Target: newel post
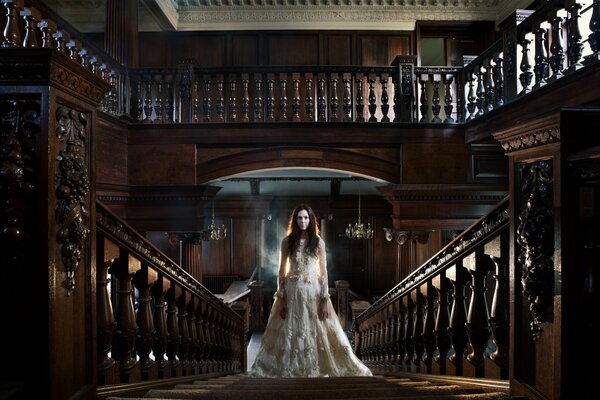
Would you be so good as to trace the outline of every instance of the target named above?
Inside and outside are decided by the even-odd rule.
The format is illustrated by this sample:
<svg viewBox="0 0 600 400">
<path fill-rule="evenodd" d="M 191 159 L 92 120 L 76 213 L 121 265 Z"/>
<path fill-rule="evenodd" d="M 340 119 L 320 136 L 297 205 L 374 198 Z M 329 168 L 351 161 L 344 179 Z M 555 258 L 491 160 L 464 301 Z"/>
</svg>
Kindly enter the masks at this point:
<svg viewBox="0 0 600 400">
<path fill-rule="evenodd" d="M 76 393 L 82 396 L 95 386 L 95 362 L 88 362 L 96 359 L 96 293 L 95 198 L 93 145 L 97 107 L 109 86 L 95 75 L 64 55 L 46 48 L 1 48 L 0 74 L 3 78 L 0 84 L 0 162 L 2 169 L 0 184 L 0 264 L 2 268 L 0 299 L 8 308 L 6 339 L 5 357 L 11 360 L 11 367 L 2 374 L 5 380 L 24 381 L 21 387 L 23 397 L 56 399 L 72 397 Z M 35 364 L 35 374 L 30 373 Z"/>
</svg>

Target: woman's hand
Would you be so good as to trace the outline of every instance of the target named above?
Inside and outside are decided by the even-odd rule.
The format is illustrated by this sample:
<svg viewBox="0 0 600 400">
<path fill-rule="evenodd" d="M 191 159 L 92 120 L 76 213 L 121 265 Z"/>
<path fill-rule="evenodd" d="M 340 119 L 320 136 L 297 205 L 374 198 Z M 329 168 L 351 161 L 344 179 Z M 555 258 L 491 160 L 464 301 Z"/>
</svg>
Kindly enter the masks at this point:
<svg viewBox="0 0 600 400">
<path fill-rule="evenodd" d="M 329 314 L 327 304 L 327 299 L 325 298 L 320 300 L 318 307 L 318 318 L 322 321 L 323 321 L 329 317 Z"/>
<path fill-rule="evenodd" d="M 279 313 L 281 318 L 284 319 L 287 317 L 288 310 L 287 303 L 285 299 L 281 298 L 280 301 Z"/>
</svg>

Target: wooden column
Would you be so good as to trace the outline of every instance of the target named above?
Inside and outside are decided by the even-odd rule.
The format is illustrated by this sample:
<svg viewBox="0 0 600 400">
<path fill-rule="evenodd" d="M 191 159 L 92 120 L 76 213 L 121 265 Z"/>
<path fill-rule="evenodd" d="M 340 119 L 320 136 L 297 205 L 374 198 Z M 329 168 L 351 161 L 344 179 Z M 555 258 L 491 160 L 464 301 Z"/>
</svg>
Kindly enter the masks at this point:
<svg viewBox="0 0 600 400">
<path fill-rule="evenodd" d="M 0 263 L 3 275 L 0 286 L 0 301 L 11 306 L 6 308 L 5 321 L 10 321 L 11 328 L 4 331 L 5 348 L 3 354 L 11 365 L 3 371 L 3 380 L 21 382 L 19 397 L 28 398 L 69 398 L 77 394 L 83 397 L 95 387 L 95 362 L 88 362 L 96 357 L 96 268 L 94 159 L 93 155 L 96 114 L 96 109 L 109 86 L 93 74 L 65 56 L 45 49 L 3 48 L 0 63 L 3 75 L 0 85 L 0 116 L 2 120 L 0 162 L 3 171 L 0 189 Z"/>
<path fill-rule="evenodd" d="M 137 67 L 139 63 L 138 38 L 138 1 L 134 0 L 106 0 L 106 24 L 104 44 L 104 50 L 118 62 L 128 67 Z"/>
</svg>

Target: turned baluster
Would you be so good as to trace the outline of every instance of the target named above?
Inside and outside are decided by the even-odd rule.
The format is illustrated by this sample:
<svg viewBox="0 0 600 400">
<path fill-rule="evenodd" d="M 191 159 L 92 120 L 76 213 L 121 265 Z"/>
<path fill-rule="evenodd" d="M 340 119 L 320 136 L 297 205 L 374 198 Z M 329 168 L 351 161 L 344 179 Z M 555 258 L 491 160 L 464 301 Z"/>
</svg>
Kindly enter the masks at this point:
<svg viewBox="0 0 600 400">
<path fill-rule="evenodd" d="M 593 53 L 588 57 L 588 61 L 599 60 L 600 58 L 600 0 L 594 0 L 592 6 L 592 15 L 590 19 L 589 25 L 589 29 L 591 32 L 588 37 L 588 41 L 591 49 Z"/>
<path fill-rule="evenodd" d="M 419 75 L 419 83 L 421 88 L 420 95 L 420 105 L 419 110 L 420 108 L 421 117 L 419 121 L 420 123 L 424 123 L 428 122 L 428 113 L 429 109 L 428 108 L 427 85 L 427 81 L 422 79 L 423 75 Z M 429 79 L 428 75 L 424 75 L 428 78 Z"/>
<path fill-rule="evenodd" d="M 22 47 L 27 48 L 38 48 L 39 46 L 37 38 L 37 34 L 36 29 L 38 23 L 41 19 L 41 12 L 33 7 L 27 7 L 20 11 L 20 15 L 25 21 L 25 37 L 23 40 Z"/>
<path fill-rule="evenodd" d="M 198 365 L 199 373 L 207 373 L 207 359 L 206 354 L 207 350 L 206 341 L 204 334 L 203 317 L 203 308 L 205 305 L 201 298 L 198 298 L 198 303 L 194 311 L 195 315 L 196 331 L 198 340 L 198 344 L 196 350 L 196 358 L 198 361 Z"/>
<path fill-rule="evenodd" d="M 2 2 L 6 9 L 6 24 L 3 33 L 2 42 L 0 47 L 20 47 L 22 42 L 20 33 L 18 16 L 24 5 L 24 0 L 3 0 Z"/>
<path fill-rule="evenodd" d="M 287 88 L 287 73 L 281 73 L 279 78 L 280 82 L 280 97 L 279 108 L 280 114 L 279 121 L 288 121 L 287 110 L 288 105 Z"/>
<path fill-rule="evenodd" d="M 212 104 L 211 95 L 212 79 L 210 75 L 204 75 L 203 80 L 204 85 L 203 102 L 203 122 L 211 122 L 211 118 Z"/>
<path fill-rule="evenodd" d="M 154 299 L 154 309 L 153 320 L 155 331 L 155 335 L 152 346 L 153 355 L 158 371 L 158 378 L 163 379 L 171 376 L 171 372 L 168 367 L 168 363 L 164 356 L 166 352 L 168 335 L 167 316 L 165 305 L 165 299 L 167 291 L 170 285 L 169 280 L 161 274 L 151 288 L 151 292 Z"/>
<path fill-rule="evenodd" d="M 464 265 L 472 276 L 471 293 L 466 326 L 469 340 L 470 351 L 466 357 L 470 365 L 465 365 L 463 371 L 466 376 L 484 377 L 484 352 L 491 334 L 488 322 L 489 318 L 489 314 L 486 296 L 486 288 L 485 284 L 486 276 L 492 269 L 493 265 L 489 257 L 485 255 L 482 248 L 478 248 L 475 252 L 464 258 Z"/>
<path fill-rule="evenodd" d="M 66 44 L 67 54 L 70 59 L 78 63 L 80 63 L 79 57 L 79 53 L 81 49 L 81 41 L 76 39 L 70 39 Z"/>
<path fill-rule="evenodd" d="M 134 95 L 136 99 L 135 104 L 135 108 L 132 113 L 135 121 L 138 122 L 142 122 L 143 118 L 143 84 L 139 75 L 134 78 L 132 82 L 132 86 L 135 87 L 135 93 Z"/>
<path fill-rule="evenodd" d="M 55 33 L 57 26 L 54 21 L 44 19 L 38 22 L 37 26 L 41 32 L 42 48 L 52 48 L 57 45 L 53 42 L 53 34 Z"/>
<path fill-rule="evenodd" d="M 414 331 L 415 321 L 416 305 L 412 298 L 412 294 L 405 296 L 404 301 L 404 305 L 407 312 L 405 330 L 405 348 L 406 350 L 404 360 L 405 367 L 409 372 L 411 369 L 411 365 L 413 357 L 415 350 L 415 344 Z"/>
<path fill-rule="evenodd" d="M 342 106 L 344 114 L 344 121 L 352 121 L 352 117 L 351 114 L 352 110 L 352 106 L 351 101 L 352 101 L 351 94 L 351 82 L 352 82 L 350 73 L 345 73 L 342 75 L 343 81 L 343 106 Z"/>
<path fill-rule="evenodd" d="M 529 58 L 529 44 L 532 42 L 526 38 L 524 34 L 521 39 L 520 44 L 522 48 L 522 59 L 520 65 L 520 69 L 522 72 L 519 76 L 519 80 L 522 86 L 522 89 L 519 93 L 519 95 L 523 95 L 529 93 L 531 90 L 530 86 L 533 75 L 531 71 L 531 66 Z"/>
<path fill-rule="evenodd" d="M 424 299 L 424 321 L 422 334 L 424 351 L 423 353 L 421 365 L 421 372 L 432 373 L 432 362 L 436 348 L 435 327 L 435 305 L 437 293 L 431 283 L 432 282 L 428 282 L 420 285 L 419 290 Z"/>
<path fill-rule="evenodd" d="M 151 77 L 147 77 L 144 81 L 145 90 L 144 93 L 144 104 L 143 108 L 145 117 L 142 122 L 145 123 L 152 123 L 152 102 L 153 104 L 152 95 L 152 84 Z"/>
<path fill-rule="evenodd" d="M 484 112 L 488 112 L 493 110 L 494 106 L 495 93 L 495 89 L 493 79 L 493 69 L 492 60 L 490 56 L 484 60 L 483 68 L 485 69 L 484 76 L 485 99 L 484 108 Z"/>
<path fill-rule="evenodd" d="M 292 109 L 292 122 L 301 122 L 300 111 L 301 107 L 300 106 L 300 93 L 299 89 L 300 73 L 292 73 L 293 93 L 291 109 Z"/>
<path fill-rule="evenodd" d="M 181 361 L 177 358 L 181 341 L 177 315 L 177 300 L 181 295 L 182 287 L 171 281 L 165 297 L 167 304 L 167 328 L 168 332 L 167 341 L 166 354 L 168 359 L 171 376 L 177 377 L 182 375 Z"/>
<path fill-rule="evenodd" d="M 220 326 L 222 316 L 217 309 L 213 309 L 213 315 L 212 322 L 210 325 L 211 339 L 215 346 L 215 356 L 214 356 L 216 367 L 216 372 L 222 372 L 222 362 L 223 358 L 221 337 Z"/>
<path fill-rule="evenodd" d="M 189 358 L 190 339 L 189 332 L 187 311 L 191 300 L 191 293 L 187 290 L 183 289 L 182 291 L 176 300 L 177 306 L 177 321 L 179 336 L 180 336 L 179 345 L 177 351 L 177 357 L 181 362 L 182 371 L 183 375 L 191 375 L 191 366 Z"/>
<path fill-rule="evenodd" d="M 305 104 L 304 103 L 305 108 L 305 112 L 306 120 L 310 122 L 314 121 L 314 110 L 313 89 L 312 85 L 313 81 L 313 73 L 306 73 L 305 76 L 306 87 Z"/>
<path fill-rule="evenodd" d="M 356 115 L 355 122 L 365 122 L 364 115 L 364 106 L 363 89 L 363 85 L 364 73 L 357 73 L 356 76 Z"/>
<path fill-rule="evenodd" d="M 382 90 L 381 97 L 381 105 L 382 117 L 381 122 L 390 122 L 390 118 L 388 116 L 389 108 L 388 81 L 389 75 L 386 73 L 382 73 L 380 77 Z"/>
<path fill-rule="evenodd" d="M 385 368 L 389 363 L 391 354 L 390 349 L 391 318 L 391 310 L 387 306 L 382 312 L 382 321 L 381 344 L 381 350 L 380 365 Z"/>
<path fill-rule="evenodd" d="M 158 82 L 153 79 L 156 89 L 156 95 L 154 103 L 154 111 L 156 116 L 155 123 L 164 123 L 163 114 L 164 109 L 163 104 L 163 79 L 162 75 L 158 75 Z"/>
<path fill-rule="evenodd" d="M 254 94 L 254 122 L 262 122 L 263 116 L 263 102 L 262 83 L 263 79 L 261 73 L 255 73 L 254 76 L 255 89 Z"/>
<path fill-rule="evenodd" d="M 214 338 L 211 332 L 211 322 L 213 310 L 211 306 L 203 302 L 203 329 L 205 341 L 205 347 L 206 351 L 205 354 L 207 370 L 207 373 L 216 372 L 215 354 L 216 348 L 214 341 Z"/>
<path fill-rule="evenodd" d="M 436 349 L 434 358 L 435 362 L 432 366 L 432 373 L 439 375 L 446 375 L 446 364 L 449 351 L 451 347 L 449 332 L 449 324 L 450 318 L 448 304 L 449 306 L 449 297 L 451 293 L 450 281 L 446 277 L 444 271 L 432 279 L 432 284 L 438 292 L 436 297 L 438 305 L 438 310 L 435 322 L 435 337 Z"/>
<path fill-rule="evenodd" d="M 410 293 L 415 306 L 413 309 L 414 317 L 414 329 L 413 333 L 414 349 L 412 360 L 412 368 L 413 372 L 420 372 L 420 365 L 423 358 L 424 348 L 424 339 L 423 335 L 424 321 L 424 315 L 425 299 L 418 289 Z"/>
<path fill-rule="evenodd" d="M 64 31 L 59 29 L 54 32 L 52 36 L 56 45 L 56 49 L 61 53 L 66 54 L 66 44 L 70 38 L 69 34 L 68 33 Z"/>
<path fill-rule="evenodd" d="M 141 269 L 141 262 L 127 252 L 121 249 L 118 261 L 109 268 L 109 272 L 117 279 L 118 283 L 117 302 L 118 306 L 117 311 L 117 327 L 115 333 L 114 347 L 119 360 L 119 367 L 121 378 L 121 382 L 126 383 L 137 381 L 140 379 L 139 370 L 139 365 L 135 356 L 136 337 L 138 328 L 135 319 L 135 313 L 132 294 L 133 290 L 132 279 L 135 273 Z"/>
<path fill-rule="evenodd" d="M 199 344 L 196 319 L 196 310 L 198 303 L 199 298 L 192 296 L 189 302 L 186 310 L 187 314 L 187 324 L 189 336 L 189 340 L 188 359 L 190 363 L 190 369 L 192 375 L 201 373 L 199 366 L 198 350 Z"/>
<path fill-rule="evenodd" d="M 466 329 L 467 312 L 465 298 L 465 286 L 469 280 L 469 275 L 461 261 L 446 270 L 446 277 L 451 281 L 453 286 L 452 297 L 452 304 L 451 308 L 449 333 L 452 347 L 450 353 L 449 359 L 450 363 L 447 363 L 447 374 L 459 376 L 463 374 L 463 360 L 468 340 Z"/>
<path fill-rule="evenodd" d="M 227 117 L 228 122 L 236 122 L 237 118 L 237 106 L 236 102 L 237 90 L 237 78 L 235 74 L 229 74 L 228 77 L 229 88 L 228 109 L 228 119 Z"/>
<path fill-rule="evenodd" d="M 339 74 L 335 73 L 331 73 L 330 78 L 330 119 L 332 122 L 336 122 L 340 119 L 338 114 L 339 104 L 339 100 L 337 92 L 337 85 L 339 77 Z"/>
<path fill-rule="evenodd" d="M 325 74 L 319 72 L 317 79 L 317 117 L 318 122 L 326 122 L 326 108 L 325 85 Z"/>
<path fill-rule="evenodd" d="M 567 56 L 569 63 L 569 67 L 564 73 L 571 73 L 582 67 L 581 60 L 584 46 L 581 42 L 582 38 L 579 26 L 579 19 L 580 17 L 579 12 L 582 6 L 577 0 L 565 0 L 565 9 L 569 12 L 568 25 Z"/>
<path fill-rule="evenodd" d="M 170 77 L 165 78 L 166 87 L 166 91 L 164 103 L 164 117 L 163 122 L 168 123 L 174 123 L 174 111 L 173 92 L 174 94 L 172 76 L 168 76 Z"/>
<path fill-rule="evenodd" d="M 468 83 L 467 103 L 466 107 L 469 114 L 466 121 L 471 121 L 475 117 L 476 103 L 476 97 L 474 91 L 474 86 L 473 84 L 474 80 L 472 72 L 468 70 L 466 79 Z"/>
<path fill-rule="evenodd" d="M 375 84 L 376 80 L 376 74 L 372 73 L 368 75 L 369 92 L 368 99 L 369 104 L 368 108 L 370 116 L 368 120 L 370 122 L 377 122 L 377 119 L 375 115 L 377 110 L 376 97 L 374 89 Z"/>
<path fill-rule="evenodd" d="M 564 54 L 562 40 L 562 26 L 563 18 L 558 15 L 558 11 L 555 10 L 548 15 L 548 20 L 551 24 L 552 40 L 550 47 L 550 53 L 552 54 L 548 59 L 550 67 L 552 71 L 552 81 L 556 80 L 563 76 Z"/>
<path fill-rule="evenodd" d="M 216 74 L 216 95 L 215 104 L 216 118 L 216 122 L 225 122 L 225 114 L 224 91 L 224 74 Z"/>
<path fill-rule="evenodd" d="M 494 52 L 494 63 L 493 74 L 495 89 L 494 106 L 497 107 L 504 105 L 504 89 L 503 66 L 503 59 L 500 51 Z"/>
<path fill-rule="evenodd" d="M 440 84 L 440 78 L 439 80 L 440 75 L 436 74 L 431 75 L 430 81 L 432 82 L 433 91 L 432 94 L 432 111 L 433 117 L 431 122 L 436 123 L 441 123 L 442 121 L 439 115 L 441 108 L 440 103 L 441 101 L 439 88 Z"/>
<path fill-rule="evenodd" d="M 488 378 L 504 379 L 508 379 L 509 347 L 509 269 L 508 260 L 509 254 L 508 245 L 509 239 L 507 233 L 504 233 L 485 245 L 485 252 L 491 259 L 495 266 L 495 285 L 490 314 L 490 324 L 493 342 L 496 347 L 495 351 L 491 353 L 489 357 L 494 363 L 498 367 L 499 371 L 495 371 L 486 363 L 485 371 Z"/>
<path fill-rule="evenodd" d="M 389 349 L 390 353 L 389 362 L 388 364 L 391 370 L 394 370 L 397 364 L 398 358 L 398 343 L 399 321 L 399 311 L 400 305 L 398 301 L 394 301 L 390 306 L 391 310 L 391 316 L 390 314 L 391 323 L 391 332 L 389 340 L 390 342 L 390 347 Z"/>
<path fill-rule="evenodd" d="M 477 111 L 476 116 L 482 116 L 485 112 L 484 104 L 486 100 L 483 79 L 482 65 L 475 65 L 475 75 L 477 78 L 476 94 L 476 98 Z"/>
<path fill-rule="evenodd" d="M 546 39 L 547 30 L 541 26 L 542 22 L 538 21 L 533 24 L 533 31 L 535 34 L 535 55 L 534 59 L 535 63 L 534 67 L 535 79 L 535 84 L 533 88 L 536 89 L 545 85 L 549 74 L 549 68 L 547 60 L 547 37 Z"/>
<path fill-rule="evenodd" d="M 136 348 L 143 380 L 152 380 L 158 377 L 154 360 L 150 356 L 152 349 L 155 332 L 152 313 L 151 300 L 151 287 L 158 278 L 158 273 L 154 270 L 143 264 L 140 270 L 138 270 L 133 278 L 133 282 L 139 293 L 137 317 L 136 321 L 139 328 L 136 343 Z"/>
<path fill-rule="evenodd" d="M 406 354 L 405 347 L 405 340 L 406 332 L 405 328 L 406 324 L 406 319 L 407 311 L 401 298 L 397 301 L 398 307 L 398 313 L 397 317 L 398 327 L 396 341 L 397 339 L 397 353 L 395 365 L 395 370 L 402 371 L 403 360 Z"/>
<path fill-rule="evenodd" d="M 198 80 L 194 80 L 193 84 L 192 95 L 192 123 L 196 123 L 200 122 L 200 102 L 199 98 L 200 94 L 200 88 L 199 86 L 200 84 Z"/>
<path fill-rule="evenodd" d="M 239 119 L 243 122 L 250 122 L 250 94 L 249 90 L 250 80 L 250 76 L 247 74 L 242 74 L 242 104 L 240 104 L 240 110 L 243 116 Z"/>
<path fill-rule="evenodd" d="M 114 316 L 112 303 L 109 289 L 110 279 L 108 274 L 108 270 L 119 256 L 119 249 L 116 245 L 99 235 L 97 236 L 97 267 L 96 271 L 97 287 L 97 362 L 98 384 L 103 385 L 114 384 L 119 383 L 118 367 L 110 353 L 113 345 L 114 332 L 117 325 Z"/>
<path fill-rule="evenodd" d="M 442 74 L 442 80 L 444 84 L 445 88 L 445 97 L 444 101 L 445 105 L 444 106 L 445 116 L 444 123 L 453 123 L 456 121 L 452 117 L 453 106 L 452 101 L 453 103 L 452 90 L 452 85 L 454 77 L 452 75 Z"/>
<path fill-rule="evenodd" d="M 274 74 L 270 73 L 267 76 L 267 121 L 275 121 L 275 106 L 274 85 L 274 80 L 275 82 Z"/>
</svg>

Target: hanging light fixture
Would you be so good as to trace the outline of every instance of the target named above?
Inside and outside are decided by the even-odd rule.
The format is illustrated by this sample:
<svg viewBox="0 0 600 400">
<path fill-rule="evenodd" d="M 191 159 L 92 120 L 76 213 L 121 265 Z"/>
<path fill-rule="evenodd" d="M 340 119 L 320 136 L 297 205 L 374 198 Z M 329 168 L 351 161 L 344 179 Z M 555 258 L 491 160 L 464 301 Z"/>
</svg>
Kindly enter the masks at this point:
<svg viewBox="0 0 600 400">
<path fill-rule="evenodd" d="M 202 240 L 207 241 L 216 240 L 220 240 L 226 238 L 227 234 L 227 230 L 224 224 L 221 224 L 221 226 L 216 226 L 215 222 L 214 203 L 214 198 L 212 201 L 212 209 L 211 222 L 207 229 L 202 231 Z"/>
<path fill-rule="evenodd" d="M 359 182 L 358 201 L 358 221 L 354 225 L 354 226 L 350 223 L 346 229 L 346 236 L 351 239 L 371 239 L 373 235 L 373 231 L 371 227 L 369 222 L 366 227 L 361 221 L 361 199 L 360 184 Z"/>
</svg>

